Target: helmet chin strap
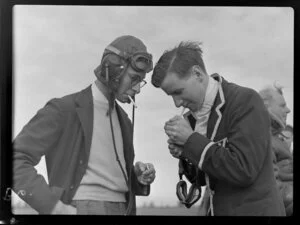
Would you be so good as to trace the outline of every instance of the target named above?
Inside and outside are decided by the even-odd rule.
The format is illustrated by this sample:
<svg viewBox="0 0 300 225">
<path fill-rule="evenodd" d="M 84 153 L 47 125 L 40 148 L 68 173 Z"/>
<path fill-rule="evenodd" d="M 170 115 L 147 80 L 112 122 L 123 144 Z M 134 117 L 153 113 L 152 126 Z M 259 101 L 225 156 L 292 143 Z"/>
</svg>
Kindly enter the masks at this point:
<svg viewBox="0 0 300 225">
<path fill-rule="evenodd" d="M 135 112 L 135 108 L 136 108 L 134 104 L 132 106 L 132 137 L 133 139 L 134 131 L 134 126 Z M 135 103 L 135 96 L 132 97 L 132 98 Z"/>
<path fill-rule="evenodd" d="M 105 64 L 105 79 L 106 77 L 105 81 L 106 81 L 105 83 L 107 87 L 108 93 L 108 97 L 109 107 L 107 112 L 108 113 L 106 114 L 111 116 L 111 113 L 114 107 L 115 95 L 115 94 L 111 87 L 110 89 L 109 82 L 109 75 L 108 64 Z"/>
</svg>

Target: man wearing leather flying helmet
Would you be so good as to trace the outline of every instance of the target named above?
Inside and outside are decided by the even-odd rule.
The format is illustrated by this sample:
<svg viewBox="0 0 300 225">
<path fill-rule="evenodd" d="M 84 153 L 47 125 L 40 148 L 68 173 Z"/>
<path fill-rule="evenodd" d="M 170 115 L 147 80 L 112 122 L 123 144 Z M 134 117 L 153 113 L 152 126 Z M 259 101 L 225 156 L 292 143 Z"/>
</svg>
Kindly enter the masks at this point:
<svg viewBox="0 0 300 225">
<path fill-rule="evenodd" d="M 106 86 L 111 93 L 114 94 L 117 99 L 122 102 L 130 102 L 130 97 L 134 97 L 134 95 L 140 92 L 141 86 L 145 85 L 146 81 L 144 80 L 146 73 L 150 72 L 153 68 L 152 55 L 148 53 L 145 45 L 139 40 L 131 36 L 123 36 L 118 38 L 109 45 L 106 48 L 103 54 L 102 60 L 100 65 L 95 69 L 95 73 L 99 81 Z M 106 73 L 110 74 L 107 78 Z"/>
<path fill-rule="evenodd" d="M 155 169 L 151 163 L 136 162 L 134 167 L 133 127 L 126 113 L 117 103 L 116 99 L 123 103 L 129 103 L 140 90 L 141 86 L 145 84 L 145 75 L 153 69 L 152 58 L 142 41 L 133 36 L 126 35 L 117 38 L 106 47 L 100 64 L 94 71 L 97 79 L 92 85 L 79 92 L 59 98 L 52 99 L 41 109 L 37 113 L 22 130 L 13 142 L 14 152 L 14 185 L 13 190 L 27 203 L 41 214 L 95 214 L 118 215 L 136 215 L 135 195 L 147 196 L 150 192 L 150 184 L 155 180 Z M 48 185 L 44 178 L 36 173 L 34 166 L 38 164 L 42 156 L 45 156 L 49 181 Z"/>
</svg>

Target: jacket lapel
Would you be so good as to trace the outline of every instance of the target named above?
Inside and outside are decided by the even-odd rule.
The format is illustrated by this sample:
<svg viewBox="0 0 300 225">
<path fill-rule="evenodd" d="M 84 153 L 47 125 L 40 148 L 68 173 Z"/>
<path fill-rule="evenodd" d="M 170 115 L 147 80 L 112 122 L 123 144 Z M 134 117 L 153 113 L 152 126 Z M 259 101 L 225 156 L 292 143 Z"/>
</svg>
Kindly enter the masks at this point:
<svg viewBox="0 0 300 225">
<path fill-rule="evenodd" d="M 211 76 L 219 82 L 218 87 L 218 91 L 213 107 L 212 107 L 208 122 L 207 129 L 207 137 L 211 140 L 213 141 L 217 133 L 222 117 L 222 113 L 221 109 L 224 105 L 225 103 L 225 99 L 222 85 L 223 83 L 223 78 L 217 74 L 214 74 Z"/>
<path fill-rule="evenodd" d="M 91 84 L 89 87 L 80 92 L 79 96 L 75 99 L 76 105 L 76 111 L 82 126 L 84 134 L 85 140 L 85 151 L 87 155 L 88 156 L 89 156 L 91 145 L 93 126 L 93 100 L 92 102 L 93 96 L 92 98 Z"/>
<path fill-rule="evenodd" d="M 116 102 L 116 109 L 120 125 L 121 129 L 122 136 L 123 140 L 123 144 L 124 156 L 126 164 L 127 173 L 130 174 L 130 169 L 133 162 L 133 148 L 132 133 L 132 129 L 131 125 L 128 121 L 127 119 L 127 115 Z"/>
<path fill-rule="evenodd" d="M 129 192 L 126 196 L 128 203 L 128 207 L 131 208 L 131 214 L 133 209 L 134 211 L 135 209 L 135 200 L 132 189 L 132 177 L 131 166 L 133 165 L 134 157 L 133 143 L 132 128 L 131 123 L 127 120 L 129 120 L 127 115 L 121 107 L 115 102 L 116 109 L 120 125 L 123 141 L 123 148 L 125 161 L 126 165 L 126 169 L 128 177 L 128 184 Z"/>
<path fill-rule="evenodd" d="M 89 87 L 83 90 L 75 100 L 76 104 L 76 111 L 79 118 L 84 131 L 85 141 L 85 150 L 88 155 L 91 147 L 92 134 L 93 130 L 93 103 L 92 98 L 91 84 Z M 133 156 L 132 155 L 133 151 L 131 151 L 132 147 L 132 129 L 130 125 L 126 119 L 127 116 L 117 103 L 116 108 L 118 117 L 120 124 L 122 134 L 123 142 L 124 155 L 126 163 L 127 170 L 129 169 L 131 164 L 133 160 Z"/>
</svg>

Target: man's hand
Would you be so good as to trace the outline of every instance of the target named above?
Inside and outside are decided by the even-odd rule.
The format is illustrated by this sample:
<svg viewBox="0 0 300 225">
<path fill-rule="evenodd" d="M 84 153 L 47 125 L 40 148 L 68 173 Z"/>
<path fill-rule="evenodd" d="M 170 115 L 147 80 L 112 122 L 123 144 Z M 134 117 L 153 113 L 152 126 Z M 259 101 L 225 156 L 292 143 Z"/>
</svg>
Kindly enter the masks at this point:
<svg viewBox="0 0 300 225">
<path fill-rule="evenodd" d="M 71 215 L 69 214 L 76 215 L 77 213 L 77 209 L 74 207 L 70 205 L 67 205 L 62 202 L 59 200 L 53 209 L 51 213 L 52 214 L 62 214 Z"/>
<path fill-rule="evenodd" d="M 187 140 L 189 137 L 193 132 L 193 131 L 189 124 L 185 119 L 180 116 L 175 116 L 165 123 L 164 130 L 165 128 L 165 133 L 169 136 L 170 140 L 174 143 L 172 144 L 183 145 L 184 145 Z"/>
<path fill-rule="evenodd" d="M 175 158 L 179 159 L 179 158 L 183 151 L 183 147 L 178 145 L 174 144 L 171 139 L 168 139 L 168 143 L 169 143 L 168 147 L 171 155 Z"/>
<path fill-rule="evenodd" d="M 149 163 L 136 162 L 134 169 L 136 175 L 138 180 L 141 184 L 147 185 L 151 184 L 154 180 L 155 178 L 155 174 L 156 172 L 154 168 L 153 164 Z"/>
</svg>

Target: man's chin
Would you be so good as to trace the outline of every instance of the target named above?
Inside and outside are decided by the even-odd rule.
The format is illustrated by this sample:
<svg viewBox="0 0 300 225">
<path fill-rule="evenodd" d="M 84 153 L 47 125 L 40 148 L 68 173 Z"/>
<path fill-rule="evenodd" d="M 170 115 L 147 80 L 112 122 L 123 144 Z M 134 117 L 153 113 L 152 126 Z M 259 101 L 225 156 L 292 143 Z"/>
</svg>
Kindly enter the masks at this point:
<svg viewBox="0 0 300 225">
<path fill-rule="evenodd" d="M 187 107 L 192 113 L 193 111 L 193 113 L 198 111 L 198 108 L 196 107 L 190 106 L 192 107 Z"/>
</svg>

